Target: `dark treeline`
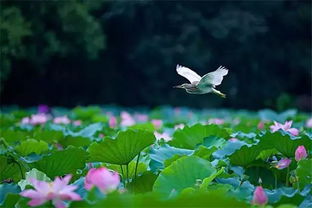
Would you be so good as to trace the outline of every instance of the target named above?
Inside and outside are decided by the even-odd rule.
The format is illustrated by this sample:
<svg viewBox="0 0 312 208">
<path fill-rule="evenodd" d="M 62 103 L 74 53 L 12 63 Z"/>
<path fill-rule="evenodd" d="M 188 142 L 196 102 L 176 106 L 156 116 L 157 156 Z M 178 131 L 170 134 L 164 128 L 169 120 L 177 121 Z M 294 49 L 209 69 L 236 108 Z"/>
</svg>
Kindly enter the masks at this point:
<svg viewBox="0 0 312 208">
<path fill-rule="evenodd" d="M 196 107 L 223 107 L 256 109 L 269 107 L 278 110 L 294 107 L 304 110 L 311 110 L 311 1 L 208 1 L 57 1 L 9 1 L 1 1 L 0 27 L 1 59 L 0 69 L 1 105 L 17 104 L 23 106 L 36 105 L 40 103 L 71 107 L 77 105 L 100 104 L 115 104 L 134 107 L 138 105 L 153 106 L 168 104 Z M 187 94 L 181 90 L 172 89 L 173 86 L 187 81 L 175 73 L 176 64 L 186 65 L 201 74 L 214 70 L 221 64 L 231 70 L 219 89 L 228 95 L 226 100 L 213 95 L 196 96 Z"/>
</svg>

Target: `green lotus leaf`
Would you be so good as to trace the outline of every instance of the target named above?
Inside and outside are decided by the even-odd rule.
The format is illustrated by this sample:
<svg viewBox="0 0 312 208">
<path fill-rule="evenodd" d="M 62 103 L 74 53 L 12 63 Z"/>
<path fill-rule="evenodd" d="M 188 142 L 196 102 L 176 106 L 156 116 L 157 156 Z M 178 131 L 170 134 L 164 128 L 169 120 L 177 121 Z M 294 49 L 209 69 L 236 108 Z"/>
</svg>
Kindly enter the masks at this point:
<svg viewBox="0 0 312 208">
<path fill-rule="evenodd" d="M 34 168 L 33 169 L 27 172 L 26 171 L 25 178 L 25 179 L 19 181 L 18 184 L 20 186 L 21 190 L 24 190 L 27 185 L 31 185 L 31 183 L 29 179 L 34 178 L 41 181 L 45 181 L 49 182 L 51 181 L 49 177 L 48 177 L 42 172 Z"/>
<path fill-rule="evenodd" d="M 19 193 L 20 191 L 20 189 L 18 185 L 14 184 L 9 184 L 3 183 L 5 184 L 0 184 L 0 205 L 2 205 L 2 204 L 7 197 L 7 196 L 9 193 L 12 194 Z"/>
<path fill-rule="evenodd" d="M 214 152 L 217 150 L 217 147 L 214 146 L 210 148 L 208 148 L 202 145 L 200 145 L 197 150 L 192 154 L 199 157 L 200 157 L 204 159 L 209 160 L 209 159 L 213 153 Z"/>
<path fill-rule="evenodd" d="M 59 141 L 60 144 L 65 147 L 70 146 L 81 147 L 90 145 L 93 142 L 88 138 L 80 136 L 76 137 L 70 136 L 66 136 L 64 139 L 60 140 Z"/>
<path fill-rule="evenodd" d="M 33 138 L 38 140 L 42 140 L 49 143 L 54 142 L 61 140 L 64 136 L 64 135 L 62 131 L 48 130 L 42 131 L 39 129 L 33 132 Z"/>
<path fill-rule="evenodd" d="M 115 139 L 105 138 L 105 140 L 99 143 L 95 143 L 91 144 L 87 151 L 90 153 L 90 161 L 95 162 L 104 162 L 108 163 L 121 165 L 125 165 L 132 161 L 136 155 L 137 155 L 143 150 L 147 147 L 151 145 L 155 140 L 155 136 L 150 132 L 139 130 L 127 130 L 119 133 Z"/>
<path fill-rule="evenodd" d="M 298 181 L 300 189 L 303 189 L 306 185 L 310 184 L 311 186 L 312 182 L 312 159 L 303 159 L 298 162 L 298 166 L 295 172 L 296 172 L 297 178 L 298 176 Z"/>
<path fill-rule="evenodd" d="M 57 176 L 61 176 L 67 174 L 74 174 L 79 169 L 83 169 L 85 165 L 85 163 L 87 159 L 87 152 L 85 151 L 81 148 L 70 147 L 66 149 L 65 150 L 52 152 L 50 155 L 44 157 L 38 161 L 33 163 L 31 163 L 32 167 L 37 169 L 40 171 L 44 172 L 49 178 L 53 179 Z"/>
<path fill-rule="evenodd" d="M 232 165 L 243 166 L 249 165 L 249 164 L 255 160 L 261 151 L 261 147 L 257 145 L 250 146 L 244 145 L 246 146 L 243 146 L 239 149 L 234 152 L 229 158 Z"/>
<path fill-rule="evenodd" d="M 12 179 L 14 182 L 18 182 L 21 178 L 23 178 L 26 171 L 26 170 L 23 166 L 23 165 L 14 160 L 12 157 L 8 156 L 0 155 L 0 181 Z"/>
<path fill-rule="evenodd" d="M 192 193 L 191 191 L 186 194 L 180 195 L 171 199 L 167 200 L 163 200 L 160 194 L 152 192 L 150 193 L 132 195 L 134 194 L 116 194 L 114 193 L 109 195 L 104 199 L 94 205 L 93 207 L 117 208 L 145 208 L 149 207 L 166 208 L 178 207 L 189 208 L 214 208 L 218 207 L 227 208 L 240 207 L 238 208 L 250 207 L 245 202 L 239 201 L 225 194 L 223 190 L 215 190 L 208 192 L 201 192 L 203 193 L 196 192 Z M 75 202 L 71 204 L 74 207 L 83 207 L 83 203 L 79 202 Z"/>
<path fill-rule="evenodd" d="M 270 149 L 274 148 L 284 155 L 286 157 L 294 157 L 297 147 L 301 145 L 304 145 L 306 149 L 312 149 L 312 140 L 306 135 L 301 136 L 303 137 L 298 138 L 294 138 L 287 134 L 285 134 L 281 132 L 277 132 L 273 133 L 268 132 L 264 135 L 257 138 L 260 140 L 260 141 L 258 145 L 259 147 L 260 145 L 262 150 L 266 149 Z"/>
<path fill-rule="evenodd" d="M 198 144 L 202 144 L 205 137 L 213 136 L 221 138 L 228 138 L 229 136 L 228 132 L 220 127 L 216 125 L 205 125 L 197 124 L 195 125 L 190 127 L 186 126 L 182 129 L 177 130 L 174 134 L 173 136 L 173 140 L 169 142 L 169 144 L 175 147 L 190 149 L 194 149 Z"/>
<path fill-rule="evenodd" d="M 12 130 L 1 130 L 0 133 L 0 137 L 2 137 L 4 138 L 6 142 L 11 143 L 12 143 L 24 140 L 30 137 L 30 133 L 25 131 L 15 130 L 16 131 Z"/>
<path fill-rule="evenodd" d="M 135 179 L 128 185 L 127 184 L 127 188 L 130 192 L 137 193 L 144 193 L 152 191 L 153 186 L 155 181 L 157 177 L 156 175 L 151 172 L 145 172 L 140 176 Z"/>
<path fill-rule="evenodd" d="M 38 141 L 34 139 L 28 139 L 21 142 L 20 145 L 16 146 L 15 150 L 21 155 L 24 156 L 28 155 L 32 153 L 40 154 L 45 152 L 48 151 L 48 143 L 47 143 L 44 141 L 40 140 Z"/>
<path fill-rule="evenodd" d="M 190 156 L 188 157 L 186 156 L 179 159 L 174 162 L 169 166 L 162 171 L 158 177 L 154 185 L 153 190 L 163 194 L 168 195 L 172 192 L 179 192 L 188 187 L 192 187 L 196 184 L 197 180 L 201 180 L 212 175 L 216 173 L 216 169 L 212 166 L 210 162 L 196 156 Z"/>
</svg>

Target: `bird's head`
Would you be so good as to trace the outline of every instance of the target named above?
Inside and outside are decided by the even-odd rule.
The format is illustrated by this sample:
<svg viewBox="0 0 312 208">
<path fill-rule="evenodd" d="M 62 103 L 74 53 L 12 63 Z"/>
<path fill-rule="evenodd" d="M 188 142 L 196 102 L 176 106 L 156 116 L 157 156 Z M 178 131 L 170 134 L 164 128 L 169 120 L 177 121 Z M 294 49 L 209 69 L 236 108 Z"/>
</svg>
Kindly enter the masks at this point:
<svg viewBox="0 0 312 208">
<path fill-rule="evenodd" d="M 191 84 L 186 83 L 176 86 L 172 87 L 175 88 L 187 89 L 191 87 Z"/>
</svg>

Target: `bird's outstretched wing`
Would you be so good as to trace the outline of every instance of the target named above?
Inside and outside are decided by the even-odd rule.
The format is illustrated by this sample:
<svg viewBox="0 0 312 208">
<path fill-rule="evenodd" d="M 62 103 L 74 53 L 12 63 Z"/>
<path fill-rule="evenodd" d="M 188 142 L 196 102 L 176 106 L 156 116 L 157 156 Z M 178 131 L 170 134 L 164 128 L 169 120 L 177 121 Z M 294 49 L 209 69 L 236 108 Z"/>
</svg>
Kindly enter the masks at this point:
<svg viewBox="0 0 312 208">
<path fill-rule="evenodd" d="M 180 65 L 177 65 L 176 70 L 178 74 L 184 77 L 190 81 L 191 83 L 195 82 L 199 82 L 201 78 L 201 76 L 200 76 L 195 72 L 188 68 Z"/>
<path fill-rule="evenodd" d="M 198 84 L 200 86 L 212 85 L 215 86 L 220 85 L 222 81 L 224 76 L 228 74 L 228 69 L 222 66 L 220 66 L 217 70 L 212 72 L 208 73 L 202 77 Z"/>
</svg>

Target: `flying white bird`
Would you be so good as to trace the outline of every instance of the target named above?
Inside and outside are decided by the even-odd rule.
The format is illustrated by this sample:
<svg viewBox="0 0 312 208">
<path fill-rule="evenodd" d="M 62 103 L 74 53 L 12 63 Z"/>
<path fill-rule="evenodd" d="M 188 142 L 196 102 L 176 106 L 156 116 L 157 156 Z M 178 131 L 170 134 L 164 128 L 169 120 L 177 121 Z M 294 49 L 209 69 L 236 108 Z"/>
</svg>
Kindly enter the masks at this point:
<svg viewBox="0 0 312 208">
<path fill-rule="evenodd" d="M 224 68 L 226 67 L 221 66 L 216 70 L 212 72 L 208 73 L 202 77 L 195 72 L 188 68 L 180 65 L 177 65 L 176 70 L 178 74 L 184 77 L 190 81 L 190 85 L 189 83 L 185 83 L 181 85 L 175 86 L 173 87 L 176 88 L 180 88 L 185 89 L 187 93 L 194 94 L 199 94 L 214 93 L 224 98 L 225 98 L 226 95 L 215 89 L 216 86 L 220 85 L 222 81 L 224 76 L 228 74 L 228 69 Z"/>
</svg>

